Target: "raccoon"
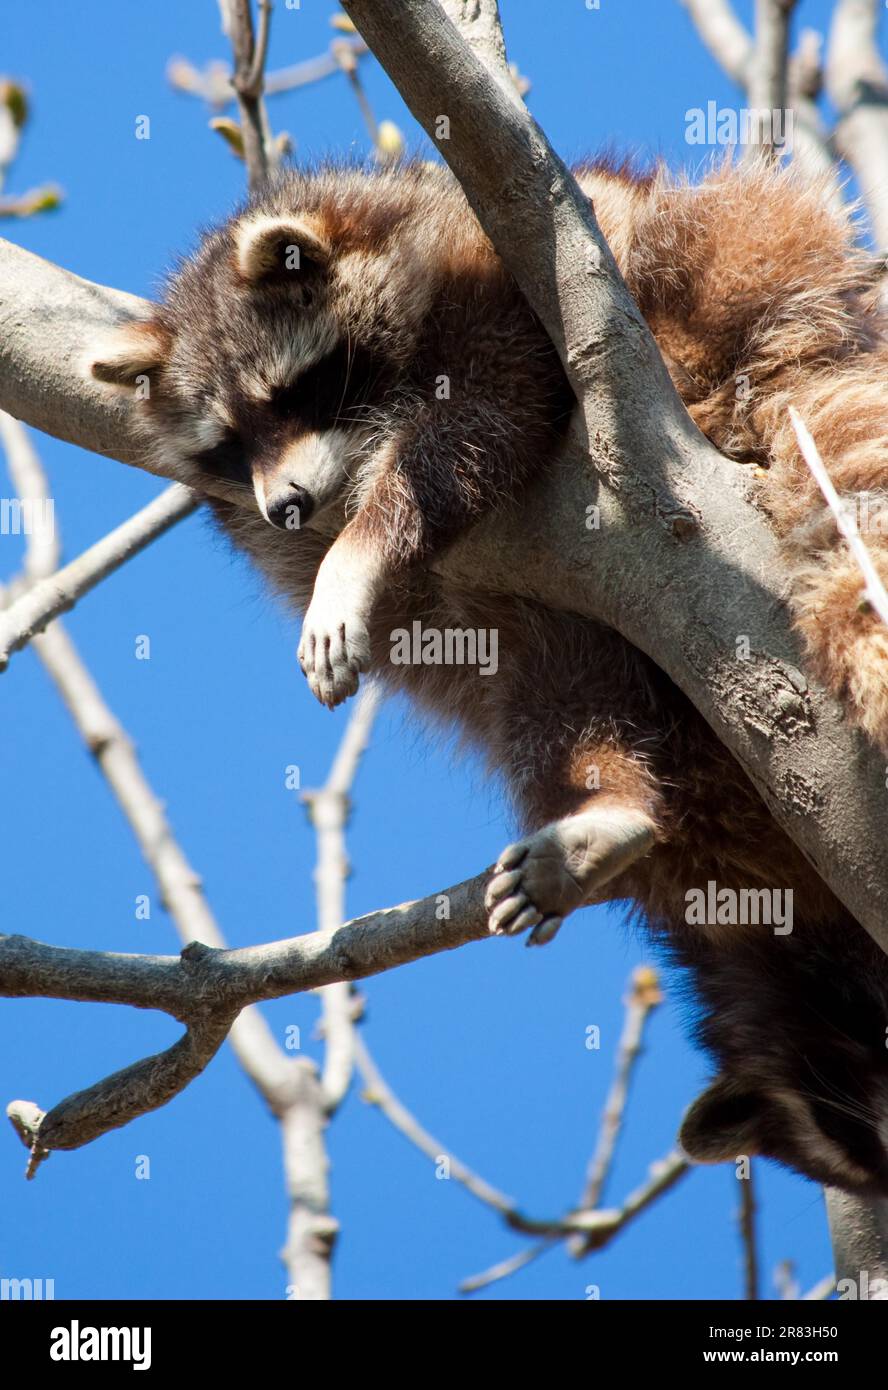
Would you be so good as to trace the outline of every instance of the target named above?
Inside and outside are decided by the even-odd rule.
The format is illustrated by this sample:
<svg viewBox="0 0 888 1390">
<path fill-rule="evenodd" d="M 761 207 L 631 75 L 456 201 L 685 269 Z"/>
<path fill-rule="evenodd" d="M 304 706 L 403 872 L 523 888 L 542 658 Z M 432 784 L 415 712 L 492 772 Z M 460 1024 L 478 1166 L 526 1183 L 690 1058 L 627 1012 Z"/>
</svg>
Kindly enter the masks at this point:
<svg viewBox="0 0 888 1390">
<path fill-rule="evenodd" d="M 697 1037 L 717 1063 L 716 1079 L 685 1115 L 680 1140 L 692 1159 L 711 1162 L 760 1153 L 846 1191 L 888 1193 L 888 961 L 775 823 L 741 770 L 679 690 L 642 654 L 601 624 L 506 594 L 488 596 L 437 578 L 431 564 L 450 542 L 489 510 L 518 507 L 527 481 L 556 464 L 574 401 L 555 351 L 445 168 L 411 163 L 388 170 L 332 167 L 285 172 L 203 241 L 175 273 L 156 312 L 92 353 L 92 372 L 115 390 L 151 382 L 138 408 L 145 443 L 184 482 L 205 493 L 217 523 L 303 619 L 298 658 L 314 695 L 331 708 L 353 694 L 363 673 L 371 673 L 479 750 L 512 799 L 525 836 L 504 850 L 491 874 L 487 898 L 491 931 L 550 941 L 564 916 L 582 904 L 624 899 L 688 973 Z M 815 434 L 838 490 L 888 516 L 888 354 L 871 263 L 816 186 L 780 169 L 717 167 L 698 185 L 605 162 L 582 167 L 576 174 L 692 417 L 734 467 L 751 466 L 788 559 L 794 616 L 811 664 L 867 736 L 888 750 L 888 635 L 858 602 L 860 579 L 798 453 L 786 410 L 794 402 Z M 393 664 L 392 634 L 417 622 L 423 631 L 497 631 L 499 666 L 483 678 L 471 665 Z M 768 923 L 690 922 L 686 894 L 711 883 L 735 893 L 793 893 L 792 931 L 777 935 Z M 876 564 L 888 575 L 886 541 L 871 538 Z"/>
</svg>

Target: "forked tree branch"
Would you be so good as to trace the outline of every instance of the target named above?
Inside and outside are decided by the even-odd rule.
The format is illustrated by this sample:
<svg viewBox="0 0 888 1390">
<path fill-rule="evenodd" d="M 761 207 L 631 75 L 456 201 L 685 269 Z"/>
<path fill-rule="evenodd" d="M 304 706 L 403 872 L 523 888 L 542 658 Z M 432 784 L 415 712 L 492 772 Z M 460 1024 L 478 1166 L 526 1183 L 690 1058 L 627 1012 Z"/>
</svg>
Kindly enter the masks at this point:
<svg viewBox="0 0 888 1390">
<path fill-rule="evenodd" d="M 234 59 L 232 83 L 241 116 L 240 131 L 250 190 L 254 191 L 263 184 L 275 167 L 276 155 L 263 98 L 264 74 L 271 20 L 271 0 L 258 0 L 259 19 L 257 32 L 253 29 L 252 0 L 219 0 L 224 28 L 231 42 Z"/>
<path fill-rule="evenodd" d="M 214 949 L 195 941 L 179 957 L 120 954 L 51 946 L 20 935 L 0 935 L 0 997 L 37 997 L 124 1004 L 164 1011 L 189 1026 L 195 1036 L 187 1047 L 178 1042 L 169 1052 L 136 1064 L 69 1099 L 48 1113 L 39 1135 L 45 1149 L 76 1148 L 168 1100 L 186 1086 L 222 1043 L 234 1017 L 245 1005 L 317 988 L 337 981 L 362 979 L 435 953 L 489 937 L 483 900 L 488 874 L 483 873 L 440 894 L 361 916 L 332 931 L 319 931 L 283 941 L 237 949 Z M 443 900 L 449 902 L 450 919 L 441 913 Z"/>
</svg>

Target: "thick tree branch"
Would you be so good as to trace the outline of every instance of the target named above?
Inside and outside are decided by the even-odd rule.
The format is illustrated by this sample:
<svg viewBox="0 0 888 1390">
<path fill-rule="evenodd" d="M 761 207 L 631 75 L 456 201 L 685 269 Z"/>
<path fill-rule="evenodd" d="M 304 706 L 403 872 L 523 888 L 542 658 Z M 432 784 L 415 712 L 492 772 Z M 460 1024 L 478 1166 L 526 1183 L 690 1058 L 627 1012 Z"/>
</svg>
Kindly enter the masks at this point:
<svg viewBox="0 0 888 1390">
<path fill-rule="evenodd" d="M 339 981 L 361 979 L 443 950 L 490 937 L 483 902 L 487 872 L 439 894 L 360 917 L 334 930 L 320 931 L 288 940 L 234 950 L 211 948 L 195 941 L 179 957 L 131 955 L 55 947 L 20 936 L 0 936 L 0 996 L 53 998 L 123 1004 L 162 1010 L 189 1025 L 190 1034 L 167 1053 L 134 1065 L 80 1094 L 72 1113 L 64 1112 L 65 1125 L 40 1134 L 41 1144 L 48 1148 L 75 1148 L 169 1099 L 203 1067 L 221 1043 L 237 1013 L 248 1004 L 316 988 Z M 103 1098 L 100 1111 L 92 1111 L 82 1097 Z M 451 918 L 440 920 L 441 900 L 447 896 Z M 159 1082 L 154 1067 L 164 1068 Z"/>
<path fill-rule="evenodd" d="M 829 1188 L 826 1193 L 829 1224 L 835 1259 L 835 1276 L 837 1280 L 853 1280 L 857 1299 L 872 1301 L 888 1301 L 888 1202 L 873 1201 Z M 847 1298 L 849 1290 L 839 1290 Z"/>
<path fill-rule="evenodd" d="M 799 672 L 800 653 L 782 599 L 777 541 L 747 493 L 748 473 L 722 458 L 694 427 L 676 394 L 649 331 L 625 288 L 586 200 L 527 112 L 491 79 L 434 0 L 344 0 L 346 9 L 432 139 L 442 111 L 450 117 L 449 137 L 438 142 L 492 241 L 552 335 L 583 409 L 574 448 L 533 497 L 534 534 L 491 520 L 453 547 L 445 567 L 468 583 L 520 593 L 606 621 L 653 658 L 678 683 L 749 773 L 770 809 L 860 921 L 888 948 L 888 864 L 881 831 L 886 806 L 882 759 L 851 730 L 840 707 Z M 583 524 L 590 501 L 601 507 L 601 529 L 590 533 Z M 736 659 L 737 634 L 749 636 L 753 659 Z"/>
</svg>

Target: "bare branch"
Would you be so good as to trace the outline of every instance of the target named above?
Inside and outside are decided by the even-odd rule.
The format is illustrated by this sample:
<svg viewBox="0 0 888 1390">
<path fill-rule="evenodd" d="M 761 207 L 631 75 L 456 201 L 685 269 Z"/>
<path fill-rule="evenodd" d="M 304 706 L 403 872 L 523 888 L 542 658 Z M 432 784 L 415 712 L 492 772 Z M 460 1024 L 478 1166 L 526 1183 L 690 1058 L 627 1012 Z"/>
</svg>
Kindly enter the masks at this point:
<svg viewBox="0 0 888 1390">
<path fill-rule="evenodd" d="M 825 198 L 838 209 L 843 202 L 835 165 L 832 137 L 826 129 L 816 103 L 822 82 L 820 54 L 823 39 L 811 29 L 802 31 L 797 50 L 788 64 L 788 102 L 793 112 L 792 161 L 810 177 L 821 180 Z M 726 73 L 745 92 L 747 102 L 756 50 L 752 37 L 734 13 L 729 0 L 681 0 L 687 9 L 701 40 Z"/>
<path fill-rule="evenodd" d="M 42 466 L 23 426 L 4 412 L 0 411 L 0 442 L 5 452 L 13 488 L 19 499 L 32 509 L 31 516 L 35 516 L 48 498 L 48 490 Z M 25 561 L 25 574 L 31 581 L 51 575 L 59 567 L 60 545 L 54 515 L 50 524 L 44 509 L 39 515 L 44 524 L 31 525 L 28 531 Z"/>
<path fill-rule="evenodd" d="M 836 1290 L 836 1278 L 834 1274 L 830 1274 L 825 1276 L 806 1293 L 803 1297 L 804 1301 L 824 1301 L 829 1299 Z"/>
<path fill-rule="evenodd" d="M 626 999 L 624 1025 L 617 1052 L 615 1073 L 602 1118 L 597 1145 L 588 1170 L 586 1183 L 580 1202 L 580 1210 L 589 1210 L 598 1207 L 612 1166 L 629 1096 L 631 1081 L 635 1066 L 641 1054 L 645 1027 L 651 1013 L 663 1000 L 656 972 L 647 965 L 634 970 L 630 983 L 630 991 Z M 581 1256 L 587 1248 L 583 1241 L 577 1240 L 568 1247 L 572 1255 Z"/>
<path fill-rule="evenodd" d="M 379 689 L 371 685 L 363 689 L 355 706 L 329 776 L 323 788 L 304 791 L 302 797 L 315 830 L 318 852 L 315 878 L 319 928 L 331 931 L 341 924 L 345 915 L 345 885 L 350 869 L 346 848 L 345 831 L 350 811 L 350 790 L 367 744 L 380 701 Z M 350 1084 L 354 1055 L 354 1001 L 349 984 L 336 983 L 321 990 L 325 1055 L 322 1089 L 326 1113 L 332 1113 L 342 1101 Z"/>
<path fill-rule="evenodd" d="M 312 989 L 341 980 L 356 980 L 435 953 L 489 937 L 483 899 L 489 870 L 448 890 L 451 912 L 450 920 L 440 920 L 440 894 L 366 915 L 331 931 L 320 931 L 289 940 L 233 950 L 213 949 L 195 941 L 179 957 L 128 955 L 55 947 L 20 936 L 0 936 L 0 996 L 57 998 L 123 1004 L 162 1010 L 189 1024 L 207 1026 L 186 1046 L 183 1039 L 158 1075 L 159 1097 L 156 1101 L 144 1074 L 119 1073 L 113 1080 L 120 1083 L 127 1119 L 157 1107 L 176 1093 L 167 1087 L 180 1078 L 187 1085 L 186 1065 L 210 1056 L 202 1039 L 214 1039 L 220 1027 L 223 1038 L 237 1012 L 248 1004 Z M 89 1090 L 103 1103 L 102 1124 L 76 1113 L 77 1127 L 68 1126 L 61 1142 L 41 1140 L 47 1148 L 76 1147 L 120 1123 L 117 1101 L 102 1090 L 110 1081 Z M 136 1093 L 141 1109 L 133 1108 Z"/>
<path fill-rule="evenodd" d="M 47 1113 L 40 1122 L 36 1137 L 39 1147 L 48 1151 L 78 1148 L 115 1128 L 119 1128 L 141 1115 L 167 1103 L 184 1089 L 212 1060 L 228 1033 L 235 1012 L 217 1009 L 190 1023 L 182 1038 L 164 1052 L 147 1057 L 66 1098 Z"/>
<path fill-rule="evenodd" d="M 395 1128 L 434 1163 L 446 1158 L 450 1176 L 463 1186 L 480 1201 L 496 1210 L 508 1218 L 519 1218 L 519 1213 L 515 1202 L 480 1178 L 422 1126 L 402 1103 L 387 1084 L 362 1039 L 358 1036 L 355 1041 L 355 1059 L 366 1086 L 364 1098 L 367 1102 L 376 1105 Z"/>
<path fill-rule="evenodd" d="M 328 1106 L 312 1060 L 288 1057 L 276 1043 L 260 1011 L 250 1006 L 233 1019 L 229 1036 L 241 1065 L 280 1121 L 286 1186 L 291 1202 L 286 1245 L 282 1253 L 297 1297 L 310 1300 L 330 1298 L 330 1257 L 338 1225 L 329 1213 L 328 1164 L 322 1138 Z M 56 684 L 83 739 L 96 758 L 154 874 L 183 943 L 195 939 L 224 949 L 225 943 L 202 892 L 200 881 L 175 840 L 163 809 L 145 778 L 132 744 L 106 704 L 60 623 L 54 623 L 35 643 L 39 655 Z M 72 1127 L 78 1143 L 107 1130 L 109 1100 L 118 1124 L 159 1105 L 183 1088 L 215 1053 L 210 1047 L 214 1033 L 201 1023 L 199 1030 L 189 1030 L 192 1043 L 204 1041 L 204 1049 L 182 1059 L 179 1044 L 160 1060 L 154 1058 L 108 1080 L 55 1107 L 48 1119 L 32 1104 L 30 1125 L 22 1125 L 28 1103 L 14 1102 L 9 1114 L 32 1154 L 26 1175 L 31 1178 L 48 1151 L 36 1131 L 47 1123 L 50 1135 L 60 1123 L 63 1136 Z M 20 423 L 0 414 L 0 427 L 16 489 L 35 501 L 46 496 L 46 477 Z M 350 724 L 330 781 L 348 787 L 372 720 L 373 699 L 365 697 Z M 31 533 L 26 554 L 26 574 L 34 581 L 54 569 L 58 537 L 54 531 L 52 548 L 41 547 Z M 350 985 L 333 984 L 321 991 L 325 997 L 335 990 L 349 996 Z M 343 1095 L 350 1075 L 350 1048 Z M 339 926 L 343 914 L 325 925 Z"/>
<path fill-rule="evenodd" d="M 499 83 L 509 99 L 517 100 L 517 91 L 507 59 L 506 46 L 499 13 L 498 0 L 441 0 L 441 7 L 460 32 L 463 39 L 478 59 Z"/>
<path fill-rule="evenodd" d="M 838 1281 L 852 1280 L 858 1300 L 888 1301 L 888 1199 L 870 1199 L 826 1188 L 827 1212 Z"/>
<path fill-rule="evenodd" d="M 354 60 L 359 60 L 370 52 L 363 39 L 334 39 L 326 53 L 291 66 L 268 73 L 265 80 L 265 94 L 269 96 L 293 90 L 316 82 L 341 71 L 342 65 L 337 53 L 341 54 L 344 48 L 348 49 Z"/>
<path fill-rule="evenodd" d="M 220 0 L 224 28 L 231 41 L 234 58 L 234 71 L 232 82 L 241 117 L 241 133 L 250 189 L 255 190 L 263 184 L 276 165 L 277 157 L 262 96 L 271 12 L 271 0 L 259 0 L 259 36 L 254 35 L 251 0 Z"/>
<path fill-rule="evenodd" d="M 548 1223 L 527 1223 L 517 1228 L 548 1232 L 553 1236 L 581 1232 L 586 1239 L 586 1249 L 599 1250 L 607 1244 L 633 1220 L 670 1189 L 689 1171 L 691 1166 L 686 1158 L 676 1150 L 650 1166 L 648 1178 L 641 1186 L 634 1190 L 620 1208 L 578 1212 L 562 1220 Z M 551 1247 L 554 1242 L 550 1239 L 463 1282 L 460 1286 L 461 1292 L 473 1292 L 515 1272 Z"/>
<path fill-rule="evenodd" d="M 323 1014 L 324 1060 L 322 1077 L 311 1059 L 301 1059 L 295 1088 L 282 1112 L 285 1168 L 290 1205 L 287 1242 L 283 1253 L 293 1285 L 301 1299 L 326 1300 L 331 1296 L 331 1258 L 339 1226 L 330 1209 L 327 1155 L 324 1134 L 328 1120 L 343 1101 L 351 1082 L 355 1048 L 355 1002 L 351 984 L 339 981 L 320 989 Z M 345 916 L 345 885 L 349 871 L 344 834 L 350 810 L 349 794 L 380 702 L 377 689 L 365 686 L 356 704 L 324 787 L 302 793 L 316 834 L 318 852 L 315 881 L 319 928 L 336 931 Z"/>
<path fill-rule="evenodd" d="M 793 114 L 792 157 L 794 165 L 802 169 L 810 178 L 819 180 L 826 199 L 837 212 L 844 206 L 834 138 L 826 126 L 817 105 L 823 82 L 822 56 L 823 36 L 815 30 L 805 28 L 800 34 L 797 49 L 790 59 L 788 74 L 789 102 Z"/>
<path fill-rule="evenodd" d="M 744 1298 L 748 1300 L 759 1300 L 759 1264 L 755 1221 L 757 1209 L 754 1182 L 754 1169 L 751 1161 L 748 1176 L 740 1182 L 740 1201 L 738 1213 L 738 1224 L 742 1243 L 744 1276 Z"/>
<path fill-rule="evenodd" d="M 781 121 L 788 108 L 788 89 L 789 25 L 797 0 L 755 0 L 755 37 L 752 61 L 749 67 L 748 92 L 750 108 L 758 114 L 757 148 L 769 158 L 775 158 L 780 150 L 774 135 L 775 117 Z"/>
<path fill-rule="evenodd" d="M 267 57 L 272 5 L 270 0 L 257 0 L 259 13 L 259 27 L 253 51 L 251 65 L 243 83 L 244 91 L 257 98 L 263 90 L 265 65 Z"/>
<path fill-rule="evenodd" d="M 197 502 L 189 490 L 175 483 L 157 498 L 66 566 L 33 584 L 0 615 L 0 671 L 5 669 L 12 654 L 23 647 L 52 620 L 75 606 L 81 597 L 172 526 L 195 510 Z"/>
<path fill-rule="evenodd" d="M 829 40 L 826 65 L 827 90 L 840 115 L 836 135 L 837 147 L 854 171 L 868 210 L 874 238 L 882 254 L 888 251 L 888 73 L 879 52 L 877 38 L 879 20 L 882 9 L 877 0 L 837 0 Z"/>
</svg>

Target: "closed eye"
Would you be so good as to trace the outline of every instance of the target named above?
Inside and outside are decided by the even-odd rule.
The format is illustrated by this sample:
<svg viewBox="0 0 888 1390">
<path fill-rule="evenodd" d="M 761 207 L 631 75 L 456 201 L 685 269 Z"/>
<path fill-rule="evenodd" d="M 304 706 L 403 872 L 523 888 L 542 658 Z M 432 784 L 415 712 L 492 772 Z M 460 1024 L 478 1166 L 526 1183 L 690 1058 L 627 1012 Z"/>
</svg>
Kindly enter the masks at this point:
<svg viewBox="0 0 888 1390">
<path fill-rule="evenodd" d="M 321 429 L 333 427 L 342 415 L 364 405 L 384 392 L 391 380 L 391 367 L 385 360 L 365 349 L 358 347 L 350 348 L 344 341 L 288 385 L 275 388 L 268 403 L 274 414 L 281 420 L 297 419 L 308 428 Z"/>
<path fill-rule="evenodd" d="M 243 442 L 233 430 L 227 430 L 222 438 L 215 444 L 190 456 L 193 463 L 204 472 L 216 477 L 238 482 L 249 481 L 249 472 L 246 460 L 246 452 Z"/>
</svg>

